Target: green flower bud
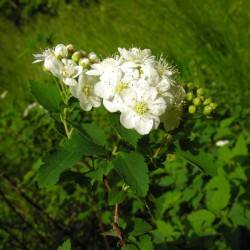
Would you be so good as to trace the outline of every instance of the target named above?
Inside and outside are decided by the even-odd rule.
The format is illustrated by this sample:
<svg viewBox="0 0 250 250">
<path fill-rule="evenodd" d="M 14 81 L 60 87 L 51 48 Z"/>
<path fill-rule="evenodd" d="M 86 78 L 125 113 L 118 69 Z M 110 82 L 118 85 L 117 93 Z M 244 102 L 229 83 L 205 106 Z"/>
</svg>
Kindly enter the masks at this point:
<svg viewBox="0 0 250 250">
<path fill-rule="evenodd" d="M 211 98 L 209 98 L 205 100 L 203 104 L 205 105 L 209 105 L 212 101 Z"/>
<path fill-rule="evenodd" d="M 193 93 L 192 92 L 188 92 L 186 95 L 186 100 L 191 101 L 192 101 L 193 97 Z"/>
<path fill-rule="evenodd" d="M 188 109 L 188 111 L 190 114 L 194 114 L 196 111 L 196 106 L 192 105 L 190 105 Z"/>
<path fill-rule="evenodd" d="M 210 106 L 214 111 L 217 107 L 217 104 L 213 102 L 211 104 L 210 102 Z"/>
<path fill-rule="evenodd" d="M 193 83 L 188 83 L 187 86 L 189 89 L 193 89 L 194 85 L 193 87 Z"/>
<path fill-rule="evenodd" d="M 81 58 L 79 61 L 79 65 L 83 67 L 84 68 L 88 68 L 90 65 L 90 60 L 87 58 Z"/>
<path fill-rule="evenodd" d="M 204 115 L 210 115 L 211 114 L 213 110 L 211 106 L 209 105 L 207 106 L 205 106 L 203 112 Z"/>
<path fill-rule="evenodd" d="M 73 45 L 72 44 L 68 44 L 66 47 L 68 51 L 68 53 L 70 53 L 71 54 L 75 52 L 75 49 Z"/>
<path fill-rule="evenodd" d="M 199 106 L 201 103 L 201 99 L 198 97 L 197 97 L 193 99 L 193 103 L 195 106 Z"/>
<path fill-rule="evenodd" d="M 198 88 L 196 93 L 197 93 L 198 96 L 200 96 L 204 94 L 204 89 L 202 88 Z"/>
<path fill-rule="evenodd" d="M 79 51 L 77 51 L 73 53 L 72 57 L 71 57 L 73 61 L 78 62 L 83 56 L 81 52 Z"/>
</svg>

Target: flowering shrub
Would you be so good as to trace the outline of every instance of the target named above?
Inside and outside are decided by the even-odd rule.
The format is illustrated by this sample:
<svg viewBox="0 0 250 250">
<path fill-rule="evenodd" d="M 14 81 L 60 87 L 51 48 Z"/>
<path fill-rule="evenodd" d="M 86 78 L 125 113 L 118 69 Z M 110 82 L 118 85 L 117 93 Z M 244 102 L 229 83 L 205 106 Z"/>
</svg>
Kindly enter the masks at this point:
<svg viewBox="0 0 250 250">
<path fill-rule="evenodd" d="M 98 208 L 94 204 L 92 208 L 101 222 L 105 221 L 110 227 L 100 226 L 105 248 L 110 249 L 110 241 L 108 237 L 114 237 L 117 246 L 127 249 L 153 249 L 154 246 L 159 247 L 166 242 L 180 241 L 183 236 L 190 240 L 190 245 L 195 243 L 190 239 L 196 235 L 203 237 L 219 235 L 221 225 L 225 223 L 229 228 L 240 223 L 235 216 L 237 209 L 244 209 L 233 203 L 232 207 L 228 206 L 233 186 L 239 185 L 233 175 L 225 176 L 225 166 L 229 160 L 234 165 L 233 158 L 246 154 L 248 140 L 243 132 L 226 154 L 223 151 L 229 142 L 222 141 L 223 135 L 214 131 L 212 125 L 205 126 L 198 117 L 209 117 L 217 106 L 210 98 L 205 98 L 203 89 L 191 84 L 177 84 L 175 70 L 161 57 L 158 61 L 149 50 L 133 49 L 118 49 L 118 54 L 108 58 L 100 59 L 94 52 L 88 53 L 81 50 L 76 51 L 73 46 L 60 44 L 54 48 L 35 55 L 35 62 L 43 62 L 44 69 L 59 79 L 53 83 L 31 82 L 31 91 L 41 105 L 48 110 L 62 136 L 62 141 L 56 150 L 45 158 L 38 172 L 37 180 L 39 187 L 51 187 L 58 182 L 62 183 L 72 179 L 75 184 L 98 190 Z M 223 148 L 214 156 L 208 153 L 210 148 L 204 148 L 207 152 L 194 152 L 201 146 L 195 142 L 197 137 L 207 145 L 212 144 Z M 109 206 L 114 207 L 114 219 L 110 221 L 110 211 L 106 220 L 98 215 L 98 211 L 107 209 L 105 195 Z M 217 224 L 216 217 L 223 212 L 226 219 L 234 221 L 230 225 L 222 218 Z M 123 211 L 130 211 L 137 218 L 131 218 L 134 226 L 131 231 L 129 215 Z M 71 244 L 67 240 L 62 246 L 68 250 Z M 126 210 L 122 210 L 127 201 L 133 201 Z M 212 136 L 217 139 L 216 143 L 210 141 Z M 212 177 L 206 184 L 205 180 L 208 175 Z M 224 160 L 215 164 L 217 157 Z M 197 134 L 197 129 L 203 131 L 202 135 Z M 92 200 L 87 190 L 86 198 Z M 184 228 L 187 222 L 192 228 Z M 246 177 L 242 172 L 242 182 Z M 246 218 L 242 225 L 247 226 Z M 205 192 L 198 192 L 204 187 Z M 206 244 L 210 244 L 210 237 Z M 243 151 L 239 152 L 243 146 Z"/>
</svg>

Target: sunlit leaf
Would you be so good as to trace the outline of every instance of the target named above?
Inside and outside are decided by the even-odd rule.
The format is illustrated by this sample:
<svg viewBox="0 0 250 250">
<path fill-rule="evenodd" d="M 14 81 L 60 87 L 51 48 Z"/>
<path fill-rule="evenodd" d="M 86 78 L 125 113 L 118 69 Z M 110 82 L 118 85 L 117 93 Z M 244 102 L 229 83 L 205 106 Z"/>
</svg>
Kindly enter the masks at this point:
<svg viewBox="0 0 250 250">
<path fill-rule="evenodd" d="M 113 161 L 114 166 L 117 171 L 119 175 L 123 177 L 125 181 L 131 188 L 134 191 L 140 196 L 145 196 L 147 193 L 149 184 L 148 169 L 147 165 L 144 160 L 143 156 L 139 154 L 134 152 L 130 153 L 125 153 L 123 152 L 118 154 L 116 158 Z"/>
<path fill-rule="evenodd" d="M 106 151 L 100 146 L 93 143 L 89 139 L 77 132 L 75 132 L 70 139 L 65 140 L 61 146 L 59 146 L 55 153 L 49 156 L 45 159 L 45 164 L 40 167 L 38 175 L 38 183 L 39 187 L 48 187 L 56 184 L 59 179 L 61 173 L 70 168 L 78 161 L 84 156 L 91 155 L 105 155 Z"/>
<path fill-rule="evenodd" d="M 206 205 L 209 210 L 214 212 L 216 213 L 218 212 L 227 206 L 230 198 L 230 185 L 227 179 L 223 176 L 215 176 L 209 181 L 205 187 L 206 193 Z"/>
</svg>

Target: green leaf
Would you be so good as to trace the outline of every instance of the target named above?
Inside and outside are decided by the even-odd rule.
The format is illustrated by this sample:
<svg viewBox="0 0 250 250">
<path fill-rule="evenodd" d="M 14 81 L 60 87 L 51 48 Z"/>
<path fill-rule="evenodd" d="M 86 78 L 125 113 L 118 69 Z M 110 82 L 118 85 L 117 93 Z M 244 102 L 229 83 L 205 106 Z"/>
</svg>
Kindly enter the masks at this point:
<svg viewBox="0 0 250 250">
<path fill-rule="evenodd" d="M 127 244 L 121 248 L 123 249 L 121 250 L 138 250 L 138 249 L 135 245 L 131 244 Z"/>
<path fill-rule="evenodd" d="M 161 220 L 157 220 L 156 223 L 157 227 L 157 231 L 161 236 L 165 237 L 167 241 L 172 241 L 176 239 L 177 236 L 178 238 L 178 232 L 176 232 L 173 226 L 169 223 Z"/>
<path fill-rule="evenodd" d="M 111 114 L 110 117 L 111 124 L 112 126 L 120 136 L 123 139 L 129 143 L 133 146 L 136 147 L 138 141 L 142 136 L 135 131 L 136 130 L 128 129 L 125 128 L 120 124 L 119 115 L 115 114 Z"/>
<path fill-rule="evenodd" d="M 34 81 L 30 81 L 30 84 L 31 92 L 38 102 L 46 109 L 51 112 L 56 112 L 54 113 L 60 112 L 63 102 L 60 91 L 56 84 L 52 83 Z"/>
<path fill-rule="evenodd" d="M 118 154 L 116 158 L 113 161 L 114 166 L 120 176 L 122 176 L 127 184 L 131 187 L 131 189 L 135 192 L 140 196 L 146 196 L 148 189 L 149 181 L 148 172 L 148 168 L 144 160 L 143 156 L 139 154 L 134 152 L 130 153 L 125 153 L 123 152 Z"/>
<path fill-rule="evenodd" d="M 242 132 L 238 138 L 234 148 L 232 150 L 231 154 L 231 158 L 238 156 L 244 156 L 248 155 L 247 141 Z"/>
<path fill-rule="evenodd" d="M 123 202 L 126 197 L 126 193 L 123 191 L 119 189 L 120 190 L 118 190 L 114 188 L 108 193 L 108 204 L 111 206 L 115 205 L 117 202 L 118 204 Z"/>
<path fill-rule="evenodd" d="M 113 165 L 110 161 L 106 161 L 106 160 L 98 164 L 97 168 L 93 170 L 86 174 L 86 176 L 90 178 L 94 181 L 103 181 L 103 176 L 107 176 L 110 171 L 112 170 L 113 166 Z"/>
<path fill-rule="evenodd" d="M 209 181 L 205 187 L 206 193 L 206 205 L 209 210 L 213 212 L 217 213 L 221 210 L 227 206 L 230 198 L 230 185 L 226 178 L 223 176 L 215 176 Z"/>
<path fill-rule="evenodd" d="M 199 235 L 203 236 L 213 234 L 215 233 L 215 231 L 212 227 L 212 223 L 214 222 L 215 218 L 214 214 L 208 210 L 202 209 L 191 213 L 188 217 L 188 219 L 195 232 Z"/>
<path fill-rule="evenodd" d="M 70 168 L 78 161 L 84 156 L 89 155 L 105 155 L 106 151 L 101 146 L 97 145 L 92 142 L 86 137 L 75 131 L 70 139 L 65 140 L 62 144 L 56 151 L 55 153 L 49 156 L 45 160 L 45 164 L 40 167 L 38 174 L 38 183 L 39 187 L 48 187 L 56 184 L 59 179 L 61 173 Z"/>
<path fill-rule="evenodd" d="M 135 223 L 133 231 L 129 234 L 133 236 L 138 236 L 146 233 L 152 230 L 152 226 L 144 220 L 140 218 L 135 218 L 134 223 Z"/>
<path fill-rule="evenodd" d="M 147 250 L 153 250 L 153 244 L 150 236 L 148 235 L 144 235 L 140 237 L 140 241 L 139 245 L 140 249 Z"/>
<path fill-rule="evenodd" d="M 70 240 L 66 240 L 62 245 L 58 247 L 58 250 L 71 250 L 71 241 Z"/>
<path fill-rule="evenodd" d="M 249 209 L 246 207 L 245 207 L 239 203 L 234 203 L 229 213 L 229 216 L 233 222 L 235 226 L 241 225 L 242 226 L 246 226 L 249 230 L 250 228 L 250 209 Z"/>
<path fill-rule="evenodd" d="M 98 126 L 96 124 L 90 123 L 92 124 L 82 124 L 82 126 L 84 130 L 93 140 L 96 143 L 103 146 L 107 144 L 107 137 L 103 130 Z"/>
<path fill-rule="evenodd" d="M 212 155 L 204 152 L 199 152 L 199 154 L 198 155 L 194 155 L 190 152 L 188 151 L 183 151 L 178 146 L 175 153 L 184 159 L 189 163 L 194 166 L 199 168 L 199 169 L 212 176 L 218 175 L 217 174 L 218 169 L 222 166 L 220 164 L 216 163 Z"/>
</svg>

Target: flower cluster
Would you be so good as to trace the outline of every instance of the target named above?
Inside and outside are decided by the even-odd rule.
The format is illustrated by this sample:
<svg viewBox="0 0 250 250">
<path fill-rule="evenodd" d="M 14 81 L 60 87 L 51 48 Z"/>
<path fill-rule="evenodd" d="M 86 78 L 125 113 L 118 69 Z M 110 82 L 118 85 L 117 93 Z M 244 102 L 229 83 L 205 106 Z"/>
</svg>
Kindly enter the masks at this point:
<svg viewBox="0 0 250 250">
<path fill-rule="evenodd" d="M 157 129 L 162 120 L 167 130 L 172 130 L 178 126 L 181 118 L 183 102 L 185 96 L 185 92 L 182 86 L 177 84 L 173 78 L 173 71 L 162 57 L 158 61 L 148 48 L 143 50 L 136 48 L 128 49 L 118 48 L 118 55 L 100 60 L 93 52 L 88 54 L 81 51 L 74 51 L 72 45 L 65 46 L 61 44 L 52 49 L 45 50 L 42 54 L 35 55 L 35 62 L 44 61 L 44 68 L 60 79 L 64 84 L 68 85 L 73 96 L 79 99 L 81 108 L 87 112 L 94 107 L 98 107 L 103 103 L 104 107 L 110 112 L 120 112 L 120 122 L 125 128 L 134 129 L 141 134 L 148 134 L 152 129 Z"/>
</svg>

